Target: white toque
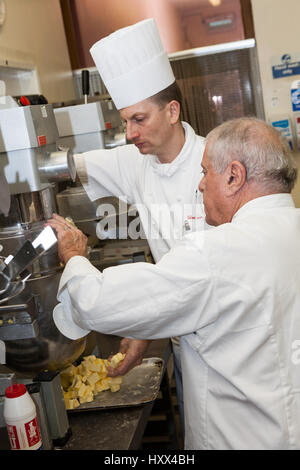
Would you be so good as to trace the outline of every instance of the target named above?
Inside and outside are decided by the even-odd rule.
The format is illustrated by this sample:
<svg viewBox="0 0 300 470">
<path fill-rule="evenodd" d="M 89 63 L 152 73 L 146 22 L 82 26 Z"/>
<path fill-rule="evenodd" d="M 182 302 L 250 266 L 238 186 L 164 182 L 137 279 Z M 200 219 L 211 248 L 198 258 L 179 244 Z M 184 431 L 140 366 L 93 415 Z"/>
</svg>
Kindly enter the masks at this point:
<svg viewBox="0 0 300 470">
<path fill-rule="evenodd" d="M 151 18 L 121 29 L 98 41 L 91 47 L 90 52 L 92 56 L 101 77 L 117 109 L 121 109 L 130 106 L 150 97 L 166 88 L 174 82 L 175 78 L 166 52 L 164 49 L 155 20 Z"/>
</svg>

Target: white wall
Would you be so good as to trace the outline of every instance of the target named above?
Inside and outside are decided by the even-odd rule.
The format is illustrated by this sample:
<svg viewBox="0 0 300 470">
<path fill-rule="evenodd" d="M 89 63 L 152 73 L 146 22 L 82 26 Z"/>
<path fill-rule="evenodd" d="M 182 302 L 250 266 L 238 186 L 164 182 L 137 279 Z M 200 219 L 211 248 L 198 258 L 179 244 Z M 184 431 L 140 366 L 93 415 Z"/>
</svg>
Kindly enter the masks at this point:
<svg viewBox="0 0 300 470">
<path fill-rule="evenodd" d="M 276 115 L 286 115 L 293 116 L 290 94 L 290 86 L 292 81 L 296 80 L 300 80 L 300 75 L 275 79 L 273 79 L 272 70 L 272 58 L 277 56 L 280 57 L 284 54 L 300 54 L 300 30 L 299 26 L 300 10 L 300 0 L 251 0 L 252 4 L 255 34 L 257 45 L 265 112 L 267 120 Z M 300 208 L 300 152 L 296 151 L 294 154 L 299 170 L 298 182 L 292 194 L 296 204 Z"/>
<path fill-rule="evenodd" d="M 65 100 L 71 100 L 75 98 L 70 61 L 68 52 L 59 0 L 6 0 L 6 19 L 4 25 L 0 27 L 0 63 L 26 63 L 33 64 L 37 70 L 40 88 L 39 92 L 46 97 L 50 103 Z M 2 78 L 0 68 L 0 79 L 7 79 L 7 73 L 2 69 Z"/>
</svg>

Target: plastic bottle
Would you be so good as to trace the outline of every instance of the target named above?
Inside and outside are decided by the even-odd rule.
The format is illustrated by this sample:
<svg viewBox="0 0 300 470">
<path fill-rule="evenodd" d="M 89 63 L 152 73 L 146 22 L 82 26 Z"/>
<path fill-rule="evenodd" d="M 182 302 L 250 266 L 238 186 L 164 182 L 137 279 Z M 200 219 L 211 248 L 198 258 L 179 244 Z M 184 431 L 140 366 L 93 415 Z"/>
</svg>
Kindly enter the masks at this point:
<svg viewBox="0 0 300 470">
<path fill-rule="evenodd" d="M 11 449 L 14 450 L 38 450 L 42 448 L 41 434 L 38 425 L 35 405 L 24 384 L 15 384 L 5 389 L 4 413 L 4 417 L 9 437 Z"/>
</svg>

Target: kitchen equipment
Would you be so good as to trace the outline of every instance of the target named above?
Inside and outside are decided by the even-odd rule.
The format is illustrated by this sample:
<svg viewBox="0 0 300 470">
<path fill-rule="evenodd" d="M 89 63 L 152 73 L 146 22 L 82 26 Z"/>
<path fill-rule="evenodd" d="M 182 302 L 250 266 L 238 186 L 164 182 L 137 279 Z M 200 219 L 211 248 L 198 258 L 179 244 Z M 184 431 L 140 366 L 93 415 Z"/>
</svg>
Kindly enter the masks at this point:
<svg viewBox="0 0 300 470">
<path fill-rule="evenodd" d="M 50 439 L 55 447 L 64 445 L 69 438 L 71 434 L 61 386 L 61 380 L 58 371 L 45 371 L 40 373 L 32 379 L 32 382 L 28 382 L 27 386 L 30 391 L 30 386 L 39 385 L 41 390 L 41 394 L 43 399 Z"/>
<path fill-rule="evenodd" d="M 59 133 L 59 141 L 60 145 L 68 147 L 75 153 L 81 153 L 86 151 L 105 148 L 109 149 L 126 143 L 126 136 L 122 128 L 121 116 L 110 99 L 104 99 L 102 100 L 89 103 L 63 107 L 54 109 L 55 117 Z"/>
<path fill-rule="evenodd" d="M 0 110 L 0 174 L 4 175 L 9 187 L 10 197 L 10 211 L 6 214 L 0 214 L 0 240 L 2 261 L 0 265 L 0 288 L 2 292 L 0 300 L 0 340 L 5 343 L 6 364 L 9 368 L 32 376 L 44 369 L 58 369 L 65 366 L 68 361 L 73 362 L 84 351 L 86 338 L 74 342 L 64 337 L 57 329 L 52 319 L 52 311 L 57 302 L 56 298 L 58 285 L 62 270 L 56 245 L 45 247 L 40 237 L 46 221 L 57 209 L 55 196 L 65 187 L 66 182 L 74 181 L 76 173 L 72 152 L 68 148 L 58 145 L 58 133 L 52 105 L 35 105 Z M 2 262 L 10 255 L 19 253 L 6 267 Z"/>
<path fill-rule="evenodd" d="M 111 99 L 103 99 L 88 103 L 88 97 L 90 89 L 89 70 L 85 69 L 81 71 L 81 80 L 82 94 L 84 97 L 84 104 L 68 106 L 54 109 L 61 144 L 66 145 L 75 152 L 79 153 L 91 150 L 105 148 L 112 148 L 126 143 L 126 136 L 123 129 L 119 112 Z"/>
<path fill-rule="evenodd" d="M 5 261 L 6 266 L 0 272 L 0 298 L 8 290 L 12 283 L 17 277 L 20 274 L 30 265 L 43 253 L 53 246 L 57 241 L 56 237 L 50 226 L 46 227 L 32 243 L 28 239 L 24 244 L 17 252 L 14 256 L 10 255 Z"/>
</svg>

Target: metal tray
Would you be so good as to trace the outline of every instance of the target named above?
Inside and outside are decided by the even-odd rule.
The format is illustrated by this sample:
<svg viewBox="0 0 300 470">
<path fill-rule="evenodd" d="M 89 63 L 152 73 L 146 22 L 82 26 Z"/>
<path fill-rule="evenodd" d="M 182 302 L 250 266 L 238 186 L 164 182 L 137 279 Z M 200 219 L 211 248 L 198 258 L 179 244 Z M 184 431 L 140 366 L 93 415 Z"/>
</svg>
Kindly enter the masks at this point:
<svg viewBox="0 0 300 470">
<path fill-rule="evenodd" d="M 89 403 L 84 403 L 72 410 L 66 410 L 70 413 L 85 411 L 91 411 L 115 408 L 130 407 L 142 405 L 151 402 L 155 400 L 159 392 L 163 369 L 164 361 L 160 358 L 154 358 L 144 358 L 141 365 L 135 367 L 125 375 L 119 391 L 114 393 L 109 390 L 98 393 L 93 401 Z"/>
</svg>

